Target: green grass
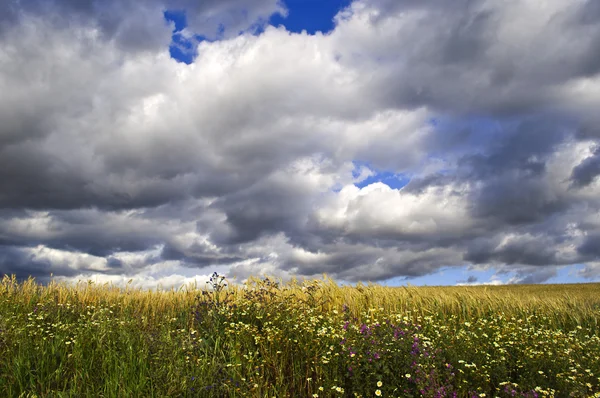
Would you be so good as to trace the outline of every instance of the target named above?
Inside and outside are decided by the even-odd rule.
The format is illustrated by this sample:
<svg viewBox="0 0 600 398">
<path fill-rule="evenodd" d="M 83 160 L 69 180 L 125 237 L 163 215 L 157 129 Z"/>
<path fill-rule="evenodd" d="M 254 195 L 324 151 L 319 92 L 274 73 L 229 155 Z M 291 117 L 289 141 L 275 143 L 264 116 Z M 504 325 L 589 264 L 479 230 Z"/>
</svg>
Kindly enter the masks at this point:
<svg viewBox="0 0 600 398">
<path fill-rule="evenodd" d="M 392 288 L 375 285 L 339 286 L 329 279 L 281 284 L 270 279 L 252 280 L 243 286 L 223 286 L 221 277 L 213 280 L 215 290 L 202 292 L 191 288 L 165 292 L 122 289 L 85 283 L 73 287 L 54 283 L 43 287 L 31 280 L 21 283 L 6 276 L 0 284 L 0 397 L 352 397 L 356 396 L 415 397 L 509 397 L 513 396 L 600 397 L 600 284 L 564 285 Z"/>
</svg>

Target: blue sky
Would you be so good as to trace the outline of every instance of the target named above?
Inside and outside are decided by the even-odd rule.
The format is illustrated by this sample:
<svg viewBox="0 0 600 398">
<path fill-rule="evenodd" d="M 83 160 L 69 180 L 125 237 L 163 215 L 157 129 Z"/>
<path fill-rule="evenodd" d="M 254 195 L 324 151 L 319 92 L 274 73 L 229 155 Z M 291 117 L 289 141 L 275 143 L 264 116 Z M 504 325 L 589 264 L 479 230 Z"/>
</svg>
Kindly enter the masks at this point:
<svg viewBox="0 0 600 398">
<path fill-rule="evenodd" d="M 333 19 L 336 14 L 351 3 L 347 0 L 330 0 L 326 1 L 312 0 L 288 0 L 285 4 L 289 12 L 287 16 L 275 15 L 270 18 L 269 23 L 274 26 L 284 25 L 288 31 L 298 33 L 305 31 L 310 34 L 314 34 L 320 32 L 325 34 L 331 31 L 334 27 Z"/>
<path fill-rule="evenodd" d="M 169 47 L 171 57 L 180 62 L 188 64 L 192 63 L 196 55 L 196 49 L 192 40 L 184 37 L 181 33 L 187 26 L 186 16 L 184 10 L 174 10 L 172 11 L 165 11 L 165 20 L 174 24 L 172 39 L 172 42 Z"/>
<path fill-rule="evenodd" d="M 499 274 L 493 269 L 480 270 L 476 269 L 470 269 L 466 267 L 454 267 L 444 268 L 436 274 L 413 278 L 392 278 L 382 284 L 389 286 L 397 286 L 409 284 L 415 286 L 443 286 L 461 284 L 471 284 L 475 285 L 484 284 L 505 284 L 509 282 L 516 276 L 514 271 L 506 274 Z M 585 283 L 590 281 L 582 277 L 577 276 L 577 272 L 581 270 L 582 266 L 576 266 L 563 268 L 557 271 L 556 275 L 543 282 L 548 284 L 573 283 Z M 469 277 L 473 278 L 473 281 L 469 281 Z"/>
<path fill-rule="evenodd" d="M 543 9 L 532 9 L 527 1 L 446 3 L 378 0 L 230 0 L 71 1 L 0 3 L 0 88 L 15 95 L 0 97 L 0 274 L 72 281 L 88 278 L 122 284 L 132 278 L 140 287 L 176 286 L 196 280 L 201 284 L 215 271 L 241 281 L 251 276 L 318 278 L 324 273 L 343 283 L 371 281 L 392 285 L 451 285 L 461 283 L 567 283 L 600 281 L 600 103 L 600 57 L 596 49 L 600 34 L 600 18 L 593 3 L 550 0 Z"/>
</svg>

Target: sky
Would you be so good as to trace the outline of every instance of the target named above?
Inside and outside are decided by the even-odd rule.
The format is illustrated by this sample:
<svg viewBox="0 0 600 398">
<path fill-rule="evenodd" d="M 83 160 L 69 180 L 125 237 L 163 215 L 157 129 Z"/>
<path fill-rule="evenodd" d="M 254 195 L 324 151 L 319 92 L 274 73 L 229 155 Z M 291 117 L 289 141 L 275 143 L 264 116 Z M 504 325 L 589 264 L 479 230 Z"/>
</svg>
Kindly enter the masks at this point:
<svg viewBox="0 0 600 398">
<path fill-rule="evenodd" d="M 40 282 L 89 280 L 148 288 L 171 288 L 196 281 L 201 286 L 214 271 L 240 283 L 251 276 L 318 279 L 324 274 L 343 284 L 371 281 L 389 286 L 600 282 L 600 75 L 600 2 L 593 0 L 353 0 L 101 0 L 8 0 L 0 2 L 0 275 L 33 276 Z"/>
</svg>

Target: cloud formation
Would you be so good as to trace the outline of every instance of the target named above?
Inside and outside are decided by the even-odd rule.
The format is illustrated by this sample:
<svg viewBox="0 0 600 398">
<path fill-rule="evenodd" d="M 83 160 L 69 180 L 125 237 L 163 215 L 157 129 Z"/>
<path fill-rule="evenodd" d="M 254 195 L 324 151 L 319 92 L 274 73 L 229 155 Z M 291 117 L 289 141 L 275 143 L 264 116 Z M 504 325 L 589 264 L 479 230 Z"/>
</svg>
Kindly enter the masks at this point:
<svg viewBox="0 0 600 398">
<path fill-rule="evenodd" d="M 64 279 L 93 276 L 120 283 L 134 276 L 144 287 L 164 281 L 176 283 L 219 270 L 241 279 L 258 274 L 311 277 L 325 272 L 343 281 L 382 280 L 431 274 L 446 266 L 486 267 L 515 274 L 511 283 L 543 283 L 556 275 L 558 267 L 585 264 L 581 276 L 592 279 L 600 277 L 600 178 L 598 113 L 600 78 L 600 9 L 595 1 L 546 1 L 543 8 L 534 0 L 460 2 L 450 8 L 446 2 L 357 0 L 335 17 L 335 28 L 328 34 L 307 35 L 265 25 L 272 13 L 286 14 L 285 4 L 272 0 L 114 2 L 21 0 L 0 4 L 0 93 L 0 141 L 0 272 L 47 279 L 51 273 Z M 185 9 L 191 32 L 212 40 L 199 42 L 195 61 L 187 66 L 169 57 L 172 28 L 163 18 L 164 10 Z M 379 169 L 410 178 L 408 185 L 396 189 L 382 183 L 359 185 Z"/>
</svg>

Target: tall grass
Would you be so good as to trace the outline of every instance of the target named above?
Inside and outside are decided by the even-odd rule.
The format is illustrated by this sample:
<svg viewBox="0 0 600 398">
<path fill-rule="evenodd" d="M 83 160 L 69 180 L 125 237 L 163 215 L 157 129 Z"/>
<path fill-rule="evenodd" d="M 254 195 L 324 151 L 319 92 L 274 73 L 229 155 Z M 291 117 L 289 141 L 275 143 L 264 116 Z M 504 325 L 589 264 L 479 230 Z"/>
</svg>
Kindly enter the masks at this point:
<svg viewBox="0 0 600 398">
<path fill-rule="evenodd" d="M 13 277 L 4 277 L 0 284 L 0 396 L 79 397 L 287 397 L 420 396 L 443 397 L 515 396 L 600 397 L 600 284 L 456 287 L 384 287 L 376 285 L 339 286 L 330 279 L 283 283 L 268 279 L 250 279 L 246 284 L 225 286 L 224 278 L 214 274 L 208 289 L 185 288 L 167 291 L 148 291 L 82 282 L 75 286 L 53 283 L 42 287 L 32 279 L 20 283 Z"/>
</svg>

